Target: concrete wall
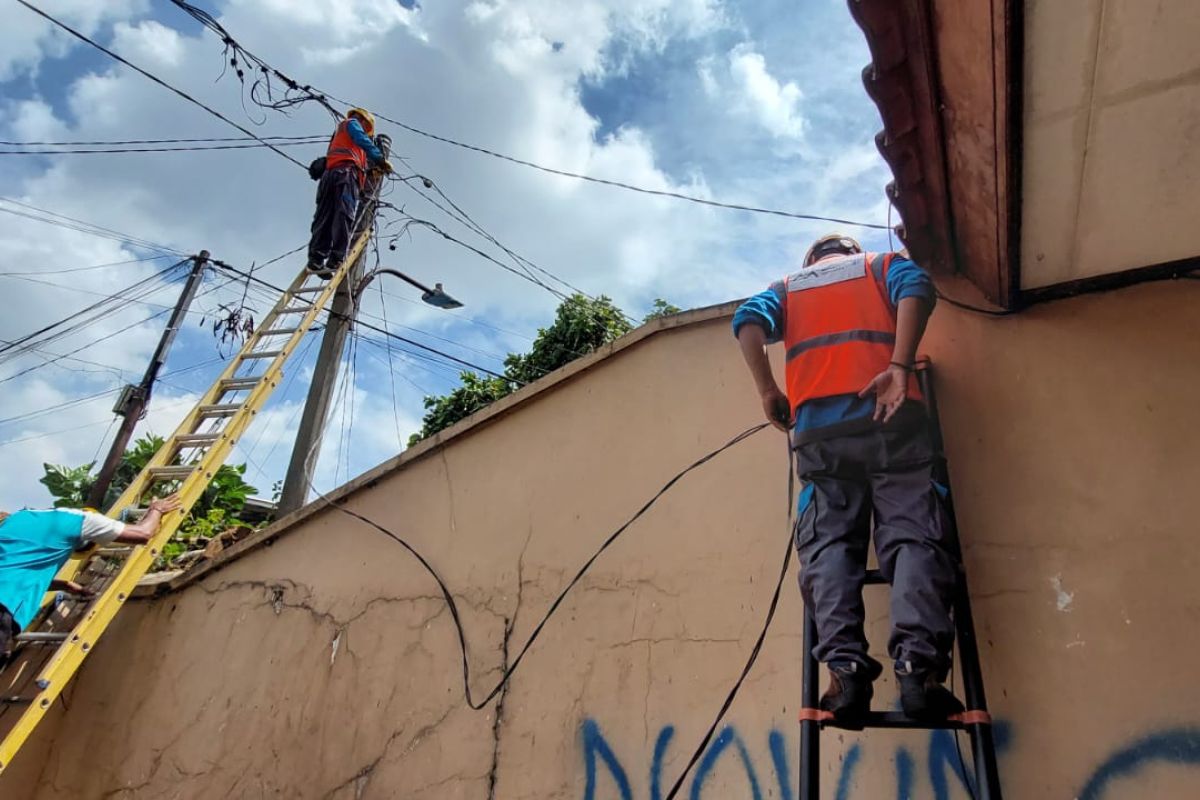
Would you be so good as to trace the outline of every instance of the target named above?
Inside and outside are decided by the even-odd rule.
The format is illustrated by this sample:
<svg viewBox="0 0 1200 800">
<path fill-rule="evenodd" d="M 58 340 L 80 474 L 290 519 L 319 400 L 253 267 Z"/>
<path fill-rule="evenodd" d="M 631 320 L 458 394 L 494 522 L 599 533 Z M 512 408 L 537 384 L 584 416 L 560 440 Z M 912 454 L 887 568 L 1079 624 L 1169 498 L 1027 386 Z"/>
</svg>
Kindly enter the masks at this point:
<svg viewBox="0 0 1200 800">
<path fill-rule="evenodd" d="M 101 642 L 65 701 L 0 782 L 3 798 L 612 798 L 660 799 L 705 730 L 758 633 L 786 543 L 784 441 L 767 430 L 688 476 L 602 558 L 548 627 L 497 706 L 474 713 L 464 705 L 454 628 L 434 584 L 398 545 L 336 511 L 310 512 L 278 538 L 168 596 L 132 604 Z M 1200 778 L 1200 693 L 1195 686 L 1200 595 L 1195 497 L 1200 481 L 1195 399 L 1200 391 L 1200 283 L 1180 281 L 1057 302 L 1011 318 L 990 319 L 940 307 L 924 348 L 937 360 L 941 404 L 992 709 L 998 721 L 1007 798 L 1191 798 Z M 564 582 L 603 539 L 684 465 L 759 420 L 759 407 L 722 315 L 653 334 L 437 447 L 420 450 L 346 502 L 410 539 L 441 570 L 463 606 L 476 693 L 488 690 Z M 688 798 L 795 798 L 800 606 L 791 576 L 775 627 L 719 738 L 686 787 Z M 944 733 L 828 733 L 824 738 L 825 798 L 965 798 L 952 736 Z M 882 658 L 887 610 L 878 587 L 867 596 L 874 651 Z"/>
</svg>

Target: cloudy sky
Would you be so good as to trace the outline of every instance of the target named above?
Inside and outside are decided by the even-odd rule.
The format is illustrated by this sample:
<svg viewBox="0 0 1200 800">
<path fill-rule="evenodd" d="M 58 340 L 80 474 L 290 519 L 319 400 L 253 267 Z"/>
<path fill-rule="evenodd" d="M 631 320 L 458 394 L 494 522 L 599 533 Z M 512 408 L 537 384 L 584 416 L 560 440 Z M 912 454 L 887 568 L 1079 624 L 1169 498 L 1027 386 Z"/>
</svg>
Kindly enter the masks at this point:
<svg viewBox="0 0 1200 800">
<path fill-rule="evenodd" d="M 501 0 L 420 4 L 406 0 L 207 0 L 201 3 L 248 49 L 299 80 L 427 131 L 560 169 L 735 203 L 883 223 L 888 173 L 872 142 L 880 123 L 858 77 L 870 56 L 843 0 Z M 246 269 L 306 243 L 315 186 L 299 167 L 267 149 L 89 155 L 0 155 L 0 340 L 12 341 L 119 292 L 130 299 L 118 312 L 19 357 L 0 354 L 0 508 L 46 505 L 41 463 L 85 464 L 108 446 L 116 391 L 139 378 L 181 284 L 184 270 L 165 271 L 183 256 L 201 250 Z M 639 319 L 657 296 L 687 308 L 744 296 L 789 270 L 813 238 L 833 226 L 726 210 L 553 176 L 413 135 L 381 121 L 398 154 L 507 247 L 590 294 L 606 294 Z M 0 137 L 5 143 L 237 137 L 239 132 L 13 3 L 0 30 Z M 526 350 L 536 329 L 550 320 L 558 299 L 541 288 L 422 228 L 413 228 L 382 260 L 428 282 L 442 282 L 466 307 L 449 313 L 422 305 L 414 289 L 397 282 L 371 288 L 363 309 L 369 321 L 483 367 L 499 369 L 505 352 Z M 262 136 L 329 135 L 332 118 L 314 103 L 283 114 L 254 107 L 225 65 L 219 40 L 165 0 L 32 0 L 72 26 Z M 325 490 L 389 457 L 420 423 L 422 396 L 454 387 L 459 367 L 362 330 L 347 358 L 349 378 L 340 385 L 316 485 Z M 222 368 L 220 342 L 210 330 L 222 307 L 241 303 L 245 284 L 209 273 L 164 372 L 143 430 L 166 434 Z M 316 351 L 315 342 L 286 372 L 285 382 L 235 455 L 265 497 L 283 472 Z M 503 252 L 401 185 L 388 200 L 503 261 Z M 298 253 L 258 273 L 275 284 L 286 283 L 303 262 Z M 272 302 L 260 287 L 251 287 L 245 303 L 260 315 Z M 321 153 L 322 145 L 287 148 L 304 164 Z M 887 234 L 845 228 L 880 250 Z M 3 144 L 0 152 L 41 147 Z"/>
</svg>

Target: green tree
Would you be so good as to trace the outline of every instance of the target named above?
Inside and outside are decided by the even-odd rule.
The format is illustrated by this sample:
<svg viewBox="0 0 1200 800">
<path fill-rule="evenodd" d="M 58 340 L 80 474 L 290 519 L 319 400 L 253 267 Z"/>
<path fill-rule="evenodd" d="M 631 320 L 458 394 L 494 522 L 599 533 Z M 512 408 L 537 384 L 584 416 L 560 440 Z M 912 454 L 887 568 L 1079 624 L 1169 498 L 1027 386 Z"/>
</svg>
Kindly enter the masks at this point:
<svg viewBox="0 0 1200 800">
<path fill-rule="evenodd" d="M 236 465 L 222 465 L 172 539 L 163 549 L 160 562 L 164 563 L 186 549 L 188 544 L 200 537 L 208 538 L 226 528 L 247 524 L 238 518 L 247 498 L 258 491 L 244 480 L 246 464 Z M 96 477 L 92 472 L 95 462 L 74 467 L 44 463 L 44 475 L 40 480 L 55 499 L 54 507 L 82 507 Z M 111 507 L 164 443 L 163 437 L 148 435 L 137 440 L 124 454 L 105 497 L 104 507 Z"/>
<path fill-rule="evenodd" d="M 652 309 L 643 319 L 643 323 L 647 323 L 656 319 L 675 314 L 681 313 L 682 309 L 661 298 L 655 298 Z"/>
<path fill-rule="evenodd" d="M 552 324 L 539 330 L 529 352 L 524 354 L 510 354 L 505 360 L 504 378 L 484 377 L 471 372 L 461 373 L 462 385 L 446 395 L 425 397 L 424 402 L 426 410 L 421 430 L 408 439 L 410 447 L 507 395 L 521 384 L 529 383 L 583 355 L 592 352 L 632 330 L 632 325 L 608 297 L 602 296 L 593 299 L 575 293 L 560 304 Z"/>
<path fill-rule="evenodd" d="M 514 385 L 506 379 L 481 376 L 473 372 L 461 372 L 460 377 L 461 385 L 446 395 L 438 396 L 425 396 L 424 401 L 425 413 L 421 430 L 411 436 L 408 441 L 409 447 L 483 408 L 511 392 Z"/>
</svg>

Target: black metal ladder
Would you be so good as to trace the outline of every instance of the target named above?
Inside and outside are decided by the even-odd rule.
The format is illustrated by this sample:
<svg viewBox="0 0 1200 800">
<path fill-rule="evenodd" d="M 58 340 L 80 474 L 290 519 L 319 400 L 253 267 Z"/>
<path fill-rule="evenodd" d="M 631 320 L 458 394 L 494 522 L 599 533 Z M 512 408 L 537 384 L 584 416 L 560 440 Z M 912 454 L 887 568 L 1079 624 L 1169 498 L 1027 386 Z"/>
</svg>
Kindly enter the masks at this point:
<svg viewBox="0 0 1200 800">
<path fill-rule="evenodd" d="M 967 712 L 950 719 L 930 721 L 915 720 L 900 712 L 871 711 L 865 718 L 863 728 L 966 730 L 969 735 L 973 754 L 974 772 L 974 795 L 977 800 L 1002 800 L 991 719 L 987 709 L 977 643 L 965 573 L 960 566 L 959 579 L 953 603 L 953 610 L 959 666 Z M 819 665 L 812 653 L 817 637 L 815 619 L 806 607 L 803 635 L 799 800 L 820 800 L 820 734 L 823 727 L 841 727 L 826 713 L 818 710 Z M 931 437 L 936 459 L 934 470 L 935 479 L 948 489 L 950 485 L 932 380 L 932 370 L 927 361 L 918 364 L 917 377 L 927 404 Z M 952 496 L 948 491 L 944 501 L 953 550 L 961 566 L 961 550 Z M 878 570 L 867 570 L 866 585 L 887 584 Z"/>
</svg>

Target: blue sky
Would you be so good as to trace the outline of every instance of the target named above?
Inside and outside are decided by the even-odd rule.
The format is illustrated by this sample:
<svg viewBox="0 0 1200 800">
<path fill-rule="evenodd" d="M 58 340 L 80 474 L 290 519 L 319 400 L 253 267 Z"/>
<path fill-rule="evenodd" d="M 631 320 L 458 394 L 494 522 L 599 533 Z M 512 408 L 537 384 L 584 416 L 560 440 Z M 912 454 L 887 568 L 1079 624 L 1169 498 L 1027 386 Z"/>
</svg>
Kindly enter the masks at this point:
<svg viewBox="0 0 1200 800">
<path fill-rule="evenodd" d="M 882 187 L 890 177 L 872 142 L 880 121 L 858 78 L 870 55 L 842 0 L 724 3 L 713 0 L 530 0 L 412 5 L 386 0 L 312 1 L 299 11 L 277 0 L 204 3 L 243 44 L 297 78 L 427 130 L 563 169 L 723 200 L 881 223 L 887 217 Z M 400 154 L 506 245 L 593 294 L 607 294 L 639 318 L 659 296 L 686 308 L 744 296 L 789 270 L 812 238 L 834 226 L 723 211 L 550 176 L 408 134 L 380 121 Z M 305 242 L 315 186 L 294 166 L 266 150 L 42 157 L 0 156 L 0 195 L 154 241 L 186 253 L 205 247 L 229 263 L 250 266 Z M 94 51 L 55 34 L 29 12 L 16 8 L 0 44 L 0 138 L 10 141 L 235 136 L 239 133 Z M 521 350 L 554 313 L 555 297 L 439 238 L 417 231 L 382 259 L 428 282 L 441 281 L 467 308 L 449 313 L 428 308 L 402 283 L 371 290 L 362 310 L 374 325 L 385 315 L 393 331 L 493 369 L 508 351 Z M 35 417 L 28 413 L 135 381 L 163 323 L 160 317 L 79 351 L 77 358 L 7 381 L 6 423 L 0 423 L 1 508 L 47 502 L 37 479 L 42 461 L 83 463 L 105 443 L 110 395 Z M 290 115 L 247 113 L 231 74 L 220 81 L 221 43 L 167 3 L 63 1 L 54 14 L 262 135 L 327 134 L 332 122 L 322 110 L 306 106 Z M 317 485 L 326 489 L 394 454 L 422 417 L 421 396 L 454 387 L 458 368 L 392 349 L 366 330 L 352 355 L 354 387 L 334 410 Z M 77 272 L 0 277 L 14 311 L 0 319 L 0 339 L 18 337 L 170 263 L 164 260 Z M 211 275 L 170 361 L 147 426 L 165 433 L 219 370 L 213 336 L 200 323 L 241 298 L 242 286 Z M 154 253 L 0 213 L 0 273 L 65 269 L 145 256 Z M 253 482 L 267 495 L 287 462 L 291 432 L 309 376 L 305 363 L 293 364 L 264 419 L 243 443 Z M 45 351 L 59 355 L 157 312 L 172 302 L 179 283 L 164 282 L 146 302 Z M 501 253 L 414 195 L 394 195 L 397 205 L 502 258 Z M 301 264 L 299 255 L 263 270 L 267 280 L 284 284 Z M 32 356 L 0 364 L 0 380 L 41 361 Z M 254 311 L 265 312 L 270 300 L 256 288 L 249 295 Z M 304 163 L 321 152 L 315 146 L 291 151 Z M 887 237 L 872 231 L 863 241 L 882 250 Z"/>
</svg>

